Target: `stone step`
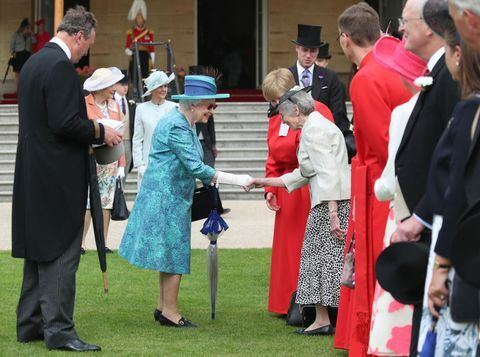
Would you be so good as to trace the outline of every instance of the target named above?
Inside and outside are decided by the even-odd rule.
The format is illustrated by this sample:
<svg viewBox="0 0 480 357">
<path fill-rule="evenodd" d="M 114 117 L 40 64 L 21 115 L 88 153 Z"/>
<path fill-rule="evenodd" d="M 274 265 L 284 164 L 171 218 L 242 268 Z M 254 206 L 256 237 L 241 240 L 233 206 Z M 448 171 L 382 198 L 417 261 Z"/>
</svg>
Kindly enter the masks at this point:
<svg viewBox="0 0 480 357">
<path fill-rule="evenodd" d="M 227 121 L 232 122 L 247 120 L 265 120 L 263 121 L 268 122 L 267 116 L 265 112 L 243 112 L 234 111 L 230 112 L 227 112 L 217 114 L 217 112 L 214 117 L 215 121 L 215 126 L 219 122 Z"/>
<path fill-rule="evenodd" d="M 1 112 L 0 110 L 0 123 L 8 122 L 12 122 L 17 124 L 18 126 L 18 112 Z"/>
<path fill-rule="evenodd" d="M 0 150 L 0 160 L 15 160 L 16 154 L 16 150 Z"/>
<path fill-rule="evenodd" d="M 218 159 L 231 158 L 240 158 L 261 157 L 267 157 L 268 150 L 267 150 L 266 146 L 264 147 L 242 148 L 220 148 L 218 154 Z"/>
<path fill-rule="evenodd" d="M 217 120 L 215 117 L 215 130 L 224 129 L 260 129 L 265 131 L 266 134 L 268 127 L 268 121 L 266 118 L 258 119 L 246 119 L 242 118 L 237 120 L 229 119 L 225 119 Z"/>
<path fill-rule="evenodd" d="M 0 150 L 5 150 L 10 151 L 14 150 L 15 152 L 17 148 L 17 140 L 6 140 L 4 141 L 0 141 Z"/>
<path fill-rule="evenodd" d="M 13 192 L 13 180 L 8 180 L 6 181 L 0 181 L 0 192 L 9 192 L 11 195 Z"/>
<path fill-rule="evenodd" d="M 0 122 L 0 132 L 4 132 L 15 133 L 18 135 L 18 129 L 19 131 L 18 123 L 11 121 L 4 121 Z"/>
<path fill-rule="evenodd" d="M 216 167 L 221 167 L 228 171 L 228 169 L 235 168 L 249 167 L 256 168 L 256 167 L 260 168 L 264 168 L 267 157 L 265 154 L 265 156 L 244 158 L 245 157 L 229 158 L 217 157 L 216 162 Z"/>
<path fill-rule="evenodd" d="M 237 102 L 222 102 L 221 101 L 217 102 L 218 106 L 214 114 L 220 113 L 226 111 L 236 110 L 237 111 L 263 111 L 265 114 L 268 109 L 268 103 L 264 102 L 247 102 L 243 103 Z"/>
<path fill-rule="evenodd" d="M 18 105 L 16 104 L 7 104 L 3 105 L 0 105 L 0 113 L 18 113 Z"/>
<path fill-rule="evenodd" d="M 265 167 L 258 166 L 256 167 L 251 166 L 245 167 L 233 167 L 227 168 L 217 165 L 216 169 L 234 174 L 245 174 L 249 175 L 253 177 L 264 177 L 265 175 Z"/>
<path fill-rule="evenodd" d="M 13 181 L 14 177 L 14 170 L 4 170 L 0 171 L 0 181 Z"/>
<path fill-rule="evenodd" d="M 243 138 L 257 138 L 266 140 L 267 133 L 266 129 L 252 129 L 248 128 L 246 129 L 216 129 L 216 137 L 218 142 L 218 139 Z"/>
<path fill-rule="evenodd" d="M 222 150 L 225 148 L 256 148 L 263 147 L 267 150 L 266 136 L 266 132 L 263 138 L 254 137 L 236 138 L 227 138 L 217 137 L 216 142 L 217 140 L 217 149 Z"/>
<path fill-rule="evenodd" d="M 15 160 L 13 159 L 8 159 L 6 160 L 0 160 L 0 171 L 13 171 L 15 166 Z"/>
<path fill-rule="evenodd" d="M 6 131 L 0 131 L 0 143 L 7 142 L 15 141 L 15 143 L 18 139 L 18 131 L 10 131 L 12 132 Z"/>
</svg>

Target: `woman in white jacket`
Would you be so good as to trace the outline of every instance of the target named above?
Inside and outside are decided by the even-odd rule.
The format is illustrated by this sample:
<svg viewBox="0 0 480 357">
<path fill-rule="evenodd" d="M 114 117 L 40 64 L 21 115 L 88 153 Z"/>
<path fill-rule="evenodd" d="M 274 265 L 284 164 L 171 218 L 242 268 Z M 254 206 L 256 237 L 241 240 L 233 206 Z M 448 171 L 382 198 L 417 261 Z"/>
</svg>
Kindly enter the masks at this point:
<svg viewBox="0 0 480 357">
<path fill-rule="evenodd" d="M 150 151 L 152 135 L 155 128 L 160 119 L 178 105 L 174 102 L 166 100 L 168 89 L 168 85 L 176 76 L 172 73 L 169 77 L 162 71 L 155 71 L 144 81 L 148 91 L 143 96 L 151 95 L 151 100 L 141 104 L 136 107 L 132 154 L 134 166 L 138 172 L 138 181 L 137 179 L 138 191 L 140 188 L 142 179 L 148 164 L 148 156 Z"/>
</svg>

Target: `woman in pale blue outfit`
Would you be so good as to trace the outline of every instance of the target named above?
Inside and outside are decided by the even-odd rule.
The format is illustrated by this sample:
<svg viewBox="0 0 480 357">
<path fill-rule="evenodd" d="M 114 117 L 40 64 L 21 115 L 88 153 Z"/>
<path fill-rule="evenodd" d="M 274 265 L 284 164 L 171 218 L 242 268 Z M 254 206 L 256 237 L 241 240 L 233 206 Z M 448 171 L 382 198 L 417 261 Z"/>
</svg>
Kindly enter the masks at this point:
<svg viewBox="0 0 480 357">
<path fill-rule="evenodd" d="M 195 325 L 181 316 L 177 308 L 178 293 L 182 274 L 190 274 L 191 209 L 196 178 L 201 180 L 205 186 L 214 183 L 238 184 L 245 187 L 251 177 L 244 175 L 234 175 L 218 171 L 202 163 L 203 151 L 194 127 L 196 122 L 206 123 L 216 107 L 215 98 L 228 98 L 229 94 L 216 94 L 215 80 L 207 76 L 185 76 L 185 94 L 171 97 L 180 100 L 180 107 L 171 111 L 159 122 L 153 134 L 147 169 L 128 222 L 118 254 L 135 266 L 160 272 L 159 277 L 160 292 L 154 316 L 162 325 L 178 327 L 195 327 Z"/>
<path fill-rule="evenodd" d="M 147 90 L 143 96 L 151 95 L 151 100 L 137 106 L 135 114 L 135 120 L 134 133 L 132 141 L 133 148 L 132 153 L 134 166 L 137 170 L 138 174 L 137 185 L 139 191 L 147 165 L 152 136 L 158 122 L 169 112 L 178 105 L 174 102 L 166 100 L 168 89 L 168 85 L 175 77 L 175 73 L 168 76 L 162 71 L 154 71 L 145 81 Z"/>
</svg>

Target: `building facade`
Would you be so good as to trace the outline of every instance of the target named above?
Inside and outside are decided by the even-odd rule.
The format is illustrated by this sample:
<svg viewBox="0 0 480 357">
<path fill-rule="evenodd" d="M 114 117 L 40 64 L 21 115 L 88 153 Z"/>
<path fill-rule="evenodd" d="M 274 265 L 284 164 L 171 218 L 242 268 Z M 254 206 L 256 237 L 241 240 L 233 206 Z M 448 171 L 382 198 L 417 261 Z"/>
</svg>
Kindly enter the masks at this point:
<svg viewBox="0 0 480 357">
<path fill-rule="evenodd" d="M 231 88 L 259 88 L 264 75 L 275 68 L 292 66 L 296 58 L 294 45 L 291 41 L 297 37 L 297 23 L 322 25 L 322 40 L 330 43 L 330 51 L 332 55 L 331 68 L 347 77 L 351 71 L 351 64 L 345 59 L 336 40 L 338 35 L 337 18 L 345 8 L 357 2 L 356 0 L 244 0 L 240 1 L 210 0 L 146 0 L 148 8 L 147 27 L 154 31 L 156 41 L 171 41 L 175 56 L 175 64 L 188 70 L 188 66 L 197 64 L 217 66 L 226 74 L 225 85 Z M 124 52 L 126 32 L 132 25 L 126 18 L 133 0 L 64 0 L 65 10 L 76 3 L 84 5 L 94 13 L 98 20 L 97 36 L 88 60 L 92 68 L 113 66 L 128 68 L 128 59 Z M 53 33 L 53 22 L 54 0 L 0 0 L 0 70 L 5 69 L 9 56 L 9 45 L 10 37 L 24 17 L 29 17 L 32 23 L 40 17 L 46 18 L 46 29 Z M 368 1 L 380 13 L 384 30 L 391 20 L 391 26 L 396 26 L 403 4 L 402 0 L 374 0 Z M 155 68 L 166 68 L 166 51 L 157 47 Z"/>
</svg>

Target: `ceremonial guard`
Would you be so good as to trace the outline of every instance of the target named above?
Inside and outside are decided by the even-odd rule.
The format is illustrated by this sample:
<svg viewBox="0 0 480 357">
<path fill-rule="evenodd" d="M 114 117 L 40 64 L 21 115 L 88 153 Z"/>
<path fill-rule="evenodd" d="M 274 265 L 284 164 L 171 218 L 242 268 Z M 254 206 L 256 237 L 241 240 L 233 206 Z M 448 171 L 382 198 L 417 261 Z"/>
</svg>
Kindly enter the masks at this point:
<svg viewBox="0 0 480 357">
<path fill-rule="evenodd" d="M 146 27 L 147 9 L 146 4 L 144 0 L 134 0 L 129 12 L 128 17 L 129 20 L 134 22 L 133 27 L 126 32 L 125 54 L 129 57 L 129 72 L 132 77 L 133 69 L 133 51 L 135 42 L 148 43 L 154 41 L 154 33 Z M 155 56 L 154 46 L 139 45 L 139 56 L 141 71 L 141 77 L 144 78 L 148 77 L 149 71 L 154 66 Z"/>
</svg>

